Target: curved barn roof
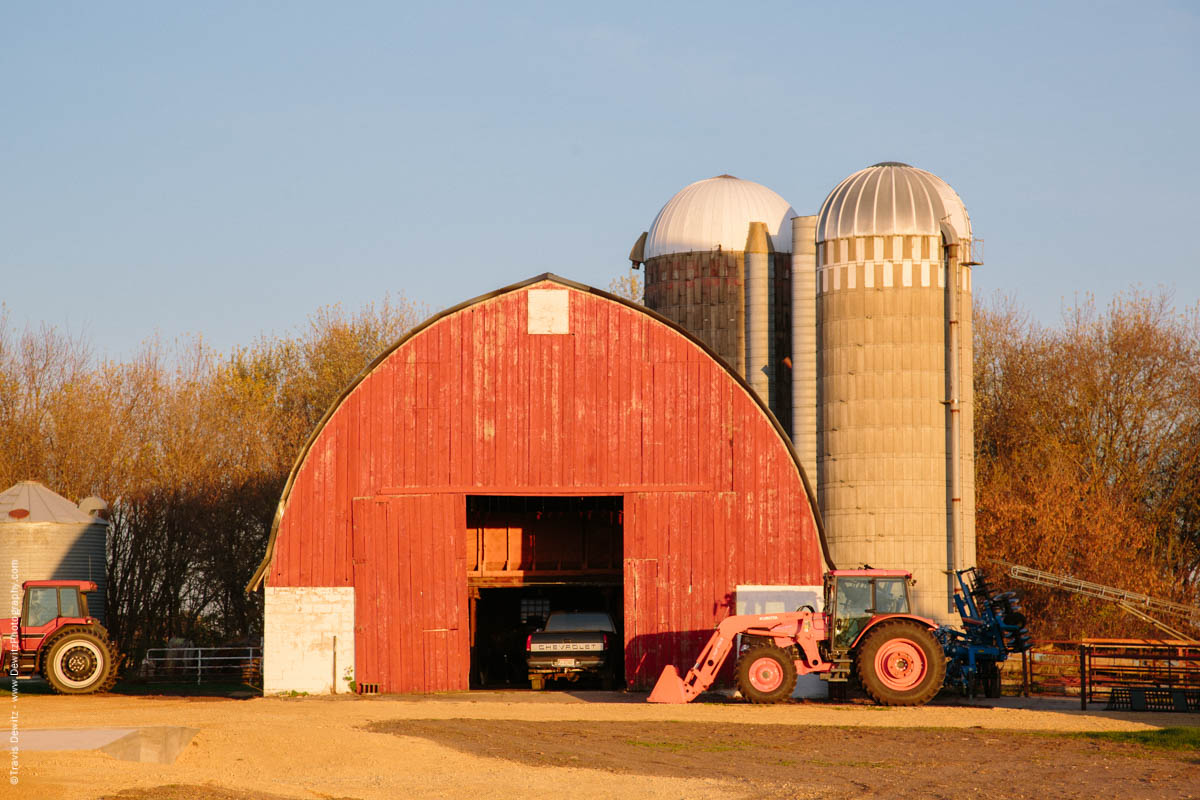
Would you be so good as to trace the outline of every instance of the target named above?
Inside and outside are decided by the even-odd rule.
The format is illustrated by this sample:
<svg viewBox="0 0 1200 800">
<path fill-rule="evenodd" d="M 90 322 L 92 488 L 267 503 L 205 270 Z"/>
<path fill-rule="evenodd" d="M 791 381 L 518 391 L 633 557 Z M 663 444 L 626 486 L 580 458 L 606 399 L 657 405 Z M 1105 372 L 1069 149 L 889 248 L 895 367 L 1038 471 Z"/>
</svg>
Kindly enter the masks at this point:
<svg viewBox="0 0 1200 800">
<path fill-rule="evenodd" d="M 262 586 L 275 555 L 279 531 L 302 468 L 330 423 L 359 387 L 401 349 L 441 322 L 464 312 L 470 313 L 488 302 L 542 283 L 553 284 L 618 304 L 669 328 L 715 362 L 730 381 L 737 385 L 771 427 L 799 476 L 819 541 L 821 554 L 827 566 L 833 568 L 814 491 L 805 469 L 784 430 L 767 406 L 736 371 L 710 348 L 674 322 L 642 306 L 606 292 L 548 273 L 546 273 L 472 299 L 437 314 L 412 329 L 382 353 L 348 385 L 326 412 L 297 457 L 290 472 L 274 517 L 265 555 L 246 588 L 249 592 Z"/>
</svg>

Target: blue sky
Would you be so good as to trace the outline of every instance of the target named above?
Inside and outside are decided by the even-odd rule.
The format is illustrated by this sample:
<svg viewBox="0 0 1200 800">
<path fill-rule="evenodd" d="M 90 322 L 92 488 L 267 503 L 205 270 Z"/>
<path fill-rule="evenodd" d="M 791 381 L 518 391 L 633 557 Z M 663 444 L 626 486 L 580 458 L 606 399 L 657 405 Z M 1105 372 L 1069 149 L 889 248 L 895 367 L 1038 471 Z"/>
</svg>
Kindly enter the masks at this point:
<svg viewBox="0 0 1200 800">
<path fill-rule="evenodd" d="M 356 308 L 390 291 L 440 308 L 546 270 L 602 287 L 626 268 L 629 247 L 667 199 L 691 181 L 726 172 L 765 183 L 803 213 L 815 213 L 827 192 L 849 173 L 880 160 L 902 160 L 939 174 L 958 190 L 986 244 L 986 264 L 976 271 L 976 293 L 1009 292 L 1039 320 L 1054 322 L 1063 303 L 1090 291 L 1102 302 L 1131 285 L 1171 287 L 1181 307 L 1200 300 L 1200 237 L 1195 233 L 1200 165 L 1200 6 L 1190 3 L 865 3 L 453 4 L 212 3 L 6 4 L 0 10 L 0 294 L 14 324 L 49 322 L 89 336 L 100 356 L 125 357 L 146 337 L 201 334 L 218 349 L 297 329 L 323 303 Z"/>
</svg>

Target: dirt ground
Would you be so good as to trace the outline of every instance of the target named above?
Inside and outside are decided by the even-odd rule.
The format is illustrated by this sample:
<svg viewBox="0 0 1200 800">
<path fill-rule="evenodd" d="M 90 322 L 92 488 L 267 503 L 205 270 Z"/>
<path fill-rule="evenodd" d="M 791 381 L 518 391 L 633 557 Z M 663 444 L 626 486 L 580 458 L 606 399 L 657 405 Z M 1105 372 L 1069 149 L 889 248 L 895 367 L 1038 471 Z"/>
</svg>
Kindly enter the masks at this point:
<svg viewBox="0 0 1200 800">
<path fill-rule="evenodd" d="M 1105 796 L 1190 797 L 1200 790 L 1200 754 L 1149 757 L 1141 748 L 1046 735 L 954 729 L 868 729 L 853 727 L 796 728 L 773 725 L 692 723 L 552 723 L 509 720 L 414 720 L 371 724 L 369 729 L 428 739 L 474 755 L 508 759 L 534 767 L 578 766 L 584 758 L 591 767 L 617 773 L 685 778 L 703 774 L 725 781 L 755 797 L 931 797 L 1030 798 L 1047 796 L 1093 798 Z"/>
<path fill-rule="evenodd" d="M 21 752 L 18 782 L 4 795 L 25 798 L 119 798 L 123 800 L 280 800 L 284 798 L 472 798 L 551 797 L 571 793 L 593 798 L 842 798 L 898 796 L 962 798 L 1080 797 L 1169 798 L 1200 797 L 1200 752 L 1163 750 L 1057 735 L 1061 732 L 1144 730 L 1181 725 L 1200 726 L 1198 715 L 1081 712 L 1073 702 L 1003 700 L 941 703 L 921 708 L 883 708 L 862 704 L 795 703 L 766 707 L 717 702 L 677 706 L 646 705 L 641 696 L 599 692 L 477 692 L 426 697 L 336 698 L 323 697 L 246 699 L 108 696 L 72 697 L 26 694 L 16 704 L 22 729 L 183 725 L 201 730 L 173 765 L 122 762 L 97 752 Z"/>
</svg>

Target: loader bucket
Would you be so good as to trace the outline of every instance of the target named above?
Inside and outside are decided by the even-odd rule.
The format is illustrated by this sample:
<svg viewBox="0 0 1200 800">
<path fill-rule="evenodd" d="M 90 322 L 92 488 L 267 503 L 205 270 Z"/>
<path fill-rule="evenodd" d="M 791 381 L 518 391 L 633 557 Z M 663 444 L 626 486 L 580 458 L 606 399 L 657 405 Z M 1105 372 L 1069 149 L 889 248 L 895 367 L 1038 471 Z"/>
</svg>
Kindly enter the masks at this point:
<svg viewBox="0 0 1200 800">
<path fill-rule="evenodd" d="M 683 704 L 689 701 L 685 698 L 683 682 L 674 666 L 669 664 L 663 670 L 653 690 L 647 699 L 650 703 Z"/>
</svg>

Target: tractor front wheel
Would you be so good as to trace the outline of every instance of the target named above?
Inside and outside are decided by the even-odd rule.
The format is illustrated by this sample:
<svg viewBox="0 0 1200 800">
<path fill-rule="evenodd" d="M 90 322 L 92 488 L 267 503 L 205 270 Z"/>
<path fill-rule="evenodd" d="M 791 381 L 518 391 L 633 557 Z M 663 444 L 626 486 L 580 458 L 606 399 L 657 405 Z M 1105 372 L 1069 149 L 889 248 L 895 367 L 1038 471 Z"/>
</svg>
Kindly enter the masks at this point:
<svg viewBox="0 0 1200 800">
<path fill-rule="evenodd" d="M 752 703 L 761 704 L 782 702 L 790 697 L 795 687 L 797 676 L 794 660 L 786 651 L 772 644 L 762 644 L 750 647 L 738 660 L 735 668 L 737 685 L 742 695 Z"/>
<path fill-rule="evenodd" d="M 945 658 L 941 647 L 929 629 L 919 623 L 903 620 L 880 624 L 866 635 L 856 654 L 856 671 L 865 692 L 882 705 L 903 706 L 923 705 L 931 700 L 942 687 L 945 677 Z"/>
<path fill-rule="evenodd" d="M 116 681 L 117 658 L 107 639 L 88 629 L 77 628 L 62 631 L 46 644 L 46 656 L 42 669 L 43 675 L 54 691 L 61 694 L 84 694 L 109 690 Z"/>
</svg>

